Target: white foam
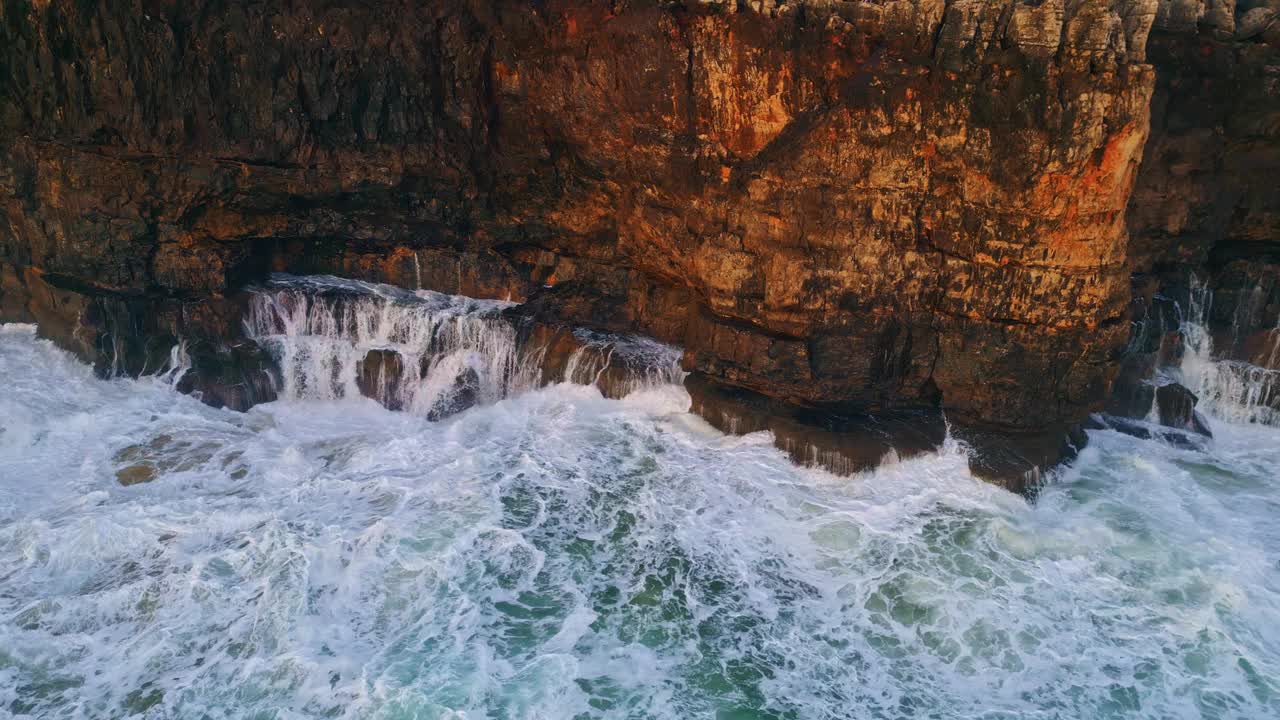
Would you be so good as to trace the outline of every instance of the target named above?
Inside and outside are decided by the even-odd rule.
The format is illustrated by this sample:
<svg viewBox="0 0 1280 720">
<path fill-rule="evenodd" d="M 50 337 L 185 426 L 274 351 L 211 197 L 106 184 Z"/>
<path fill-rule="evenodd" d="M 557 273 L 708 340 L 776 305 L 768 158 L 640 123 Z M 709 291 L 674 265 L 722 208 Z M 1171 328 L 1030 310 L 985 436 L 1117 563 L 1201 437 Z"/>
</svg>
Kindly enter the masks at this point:
<svg viewBox="0 0 1280 720">
<path fill-rule="evenodd" d="M 687 413 L 688 397 L 672 386 L 609 401 L 593 388 L 554 384 L 434 423 L 360 399 L 270 403 L 243 415 L 206 407 L 156 379 L 103 381 L 30 332 L 0 332 L 0 372 L 12 387 L 0 401 L 0 707 L 20 716 L 116 718 L 154 701 L 145 717 L 331 717 L 686 718 L 725 715 L 851 718 L 934 717 L 1274 717 L 1280 668 L 1279 447 L 1275 428 L 1225 426 L 1210 451 L 1184 450 L 1108 432 L 1095 433 L 1079 464 L 1048 485 L 1035 506 L 970 476 L 958 445 L 846 479 L 794 466 L 764 435 L 721 436 Z M 123 487 L 114 472 L 141 456 L 165 468 L 150 482 Z"/>
<path fill-rule="evenodd" d="M 372 394 L 385 405 L 429 417 L 451 413 L 458 405 L 487 404 L 537 387 L 543 380 L 542 364 L 545 348 L 520 343 L 514 322 L 501 314 L 515 303 L 447 295 L 424 290 L 410 293 L 395 287 L 324 276 L 281 276 L 253 294 L 245 325 L 248 335 L 273 353 L 282 376 L 281 396 L 288 400 L 330 400 L 357 397 L 361 394 L 357 377 L 370 351 L 392 351 L 404 370 L 398 373 L 378 371 Z M 579 331 L 582 344 L 568 360 L 563 381 L 594 385 L 612 364 L 625 370 L 623 394 L 682 383 L 684 374 L 679 367 L 680 350 L 649 339 Z M 461 394 L 475 395 L 460 402 Z"/>
<path fill-rule="evenodd" d="M 1178 377 L 1199 399 L 1197 407 L 1215 417 L 1230 423 L 1256 423 L 1280 426 L 1280 370 L 1271 369 L 1240 361 L 1215 357 L 1212 337 L 1208 329 L 1213 296 L 1207 285 L 1192 275 L 1190 279 L 1190 309 L 1181 326 L 1184 350 Z M 1263 292 L 1256 287 L 1236 313 L 1233 326 L 1238 337 L 1242 318 L 1247 325 L 1255 317 Z M 1280 345 L 1280 328 L 1276 333 L 1276 343 L 1270 351 L 1273 362 Z"/>
</svg>

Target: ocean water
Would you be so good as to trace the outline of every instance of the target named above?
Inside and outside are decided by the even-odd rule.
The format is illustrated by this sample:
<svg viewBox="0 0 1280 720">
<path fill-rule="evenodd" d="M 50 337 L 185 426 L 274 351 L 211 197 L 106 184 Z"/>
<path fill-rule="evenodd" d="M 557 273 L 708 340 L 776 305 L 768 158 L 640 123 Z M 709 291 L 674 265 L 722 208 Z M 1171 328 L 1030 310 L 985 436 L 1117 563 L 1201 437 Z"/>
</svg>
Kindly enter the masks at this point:
<svg viewBox="0 0 1280 720">
<path fill-rule="evenodd" d="M 242 414 L 206 407 L 157 378 L 103 380 L 24 326 L 0 326 L 0 716 L 48 718 L 1074 718 L 1280 718 L 1280 428 L 1212 421 L 1217 438 L 1201 451 L 1099 430 L 1076 464 L 1053 479 L 1034 504 L 971 477 L 959 444 L 848 479 L 792 465 L 765 435 L 725 436 L 687 412 L 690 399 L 677 384 L 656 384 L 619 400 L 604 399 L 594 387 L 566 384 L 527 390 L 437 421 L 348 395 L 282 400 Z"/>
</svg>

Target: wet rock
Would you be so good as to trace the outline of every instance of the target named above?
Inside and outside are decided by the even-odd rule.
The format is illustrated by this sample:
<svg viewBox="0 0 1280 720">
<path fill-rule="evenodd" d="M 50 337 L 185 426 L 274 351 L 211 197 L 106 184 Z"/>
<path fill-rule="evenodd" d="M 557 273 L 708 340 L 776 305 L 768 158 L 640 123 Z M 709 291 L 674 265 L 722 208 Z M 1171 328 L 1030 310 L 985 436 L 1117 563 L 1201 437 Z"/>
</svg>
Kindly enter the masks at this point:
<svg viewBox="0 0 1280 720">
<path fill-rule="evenodd" d="M 460 372 L 448 390 L 442 394 L 427 414 L 429 420 L 438 420 L 459 413 L 476 405 L 480 399 L 480 377 L 474 368 L 467 367 Z"/>
<path fill-rule="evenodd" d="M 1245 336 L 1240 343 L 1240 351 L 1238 356 L 1244 361 L 1262 368 L 1273 370 L 1280 370 L 1280 328 L 1271 328 L 1252 332 Z"/>
<path fill-rule="evenodd" d="M 244 411 L 257 404 L 275 400 L 278 396 L 278 382 L 275 372 L 275 364 L 267 352 L 251 341 L 243 339 L 235 339 L 228 342 L 213 343 L 199 340 L 186 343 L 192 364 L 188 372 L 178 379 L 176 387 L 180 392 L 189 393 L 213 407 Z"/>
<path fill-rule="evenodd" d="M 1162 280 L 1157 274 L 1137 273 L 1131 279 L 1132 297 L 1129 308 L 1130 337 L 1122 350 L 1119 371 L 1112 385 L 1105 409 L 1108 414 L 1116 417 L 1145 418 L 1151 411 L 1155 402 L 1156 378 L 1160 371 L 1177 365 L 1181 357 L 1183 344 L 1181 335 L 1182 311 L 1177 302 L 1162 293 Z"/>
<path fill-rule="evenodd" d="M 606 398 L 620 399 L 639 389 L 664 384 L 679 384 L 684 374 L 679 368 L 680 355 L 679 350 L 644 337 L 568 328 L 563 326 L 544 323 L 524 316 L 525 309 L 521 309 L 518 322 L 523 326 L 519 343 L 530 354 L 541 358 L 541 384 L 546 385 L 563 382 L 596 386 Z"/>
<path fill-rule="evenodd" d="M 1061 463 L 1072 461 L 1087 444 L 1087 436 L 1079 425 L 1063 428 L 1054 428 L 1034 433 L 1010 431 L 1010 429 L 971 424 L 952 423 L 952 433 L 969 447 L 969 466 L 972 473 L 976 476 L 1034 498 L 1048 472 Z"/>
<path fill-rule="evenodd" d="M 209 405 L 240 410 L 276 399 L 272 360 L 260 347 L 243 337 L 244 297 L 177 298 L 163 294 L 115 294 L 32 268 L 20 268 L 0 261 L 0 321 L 36 321 L 40 335 L 51 340 L 92 366 L 101 377 L 152 375 L 168 376 L 180 391 L 196 395 Z M 188 367 L 179 377 L 173 371 L 174 349 L 180 346 Z"/>
<path fill-rule="evenodd" d="M 1280 316 L 1280 254 L 1276 242 L 1280 219 L 1280 196 L 1271 190 L 1280 167 L 1280 143 L 1272 130 L 1280 120 L 1280 103 L 1275 87 L 1276 50 L 1259 42 L 1269 10 L 1278 10 L 1275 0 L 1241 0 L 1235 14 L 1234 37 L 1223 32 L 1229 26 L 1213 13 L 1231 4 L 1194 0 L 1161 4 L 1161 16 L 1148 42 L 1148 58 L 1157 71 L 1152 103 L 1152 126 L 1126 217 L 1130 235 L 1129 264 L 1139 275 L 1154 278 L 1159 294 L 1177 300 L 1183 313 L 1190 311 L 1188 282 L 1192 273 L 1214 293 L 1205 318 L 1185 318 L 1207 325 L 1215 359 L 1242 361 L 1266 367 L 1270 357 L 1268 340 Z M 1156 369 L 1178 366 L 1182 359 L 1182 338 L 1167 333 L 1147 378 L 1156 378 Z M 1187 398 L 1170 398 L 1169 403 L 1177 408 L 1177 417 L 1166 418 L 1178 427 L 1207 433 L 1208 426 L 1187 407 Z M 1115 389 L 1123 398 L 1134 385 L 1123 369 Z M 1164 22 L 1164 18 L 1179 7 L 1186 22 Z"/>
<path fill-rule="evenodd" d="M 1086 429 L 1111 430 L 1140 439 L 1161 441 L 1172 446 L 1202 451 L 1208 447 L 1209 432 L 1185 431 L 1164 428 L 1143 421 L 1107 415 L 1093 415 L 1085 425 Z"/>
<path fill-rule="evenodd" d="M 357 374 L 357 385 L 362 395 L 376 400 L 381 404 L 391 410 L 404 410 L 403 384 L 406 380 L 404 359 L 398 351 L 387 349 L 375 349 L 369 351 L 358 365 Z"/>
<path fill-rule="evenodd" d="M 1135 274 L 1130 278 L 1131 298 L 1128 309 L 1129 336 L 1120 356 L 1120 367 L 1107 400 L 1107 412 L 1122 415 L 1134 415 L 1144 411 L 1153 397 L 1153 388 L 1149 399 L 1145 381 L 1153 374 L 1155 366 L 1154 354 L 1156 350 L 1161 329 L 1153 317 L 1152 299 L 1158 283 L 1142 274 Z"/>
<path fill-rule="evenodd" d="M 1168 383 L 1155 388 L 1156 404 L 1160 424 L 1169 427 L 1186 430 L 1194 430 L 1210 436 L 1206 425 L 1197 421 L 1195 407 L 1199 398 L 1186 387 L 1176 383 Z"/>
<path fill-rule="evenodd" d="M 1105 430 L 1110 429 L 1140 439 L 1152 439 L 1155 435 L 1151 429 L 1144 423 L 1136 422 L 1131 419 L 1113 416 L 1105 416 L 1093 415 L 1086 424 L 1087 429 Z"/>
<path fill-rule="evenodd" d="M 1194 433 L 1208 437 L 1213 436 L 1208 420 L 1203 414 L 1198 411 L 1194 411 L 1191 420 L 1191 429 Z"/>
<path fill-rule="evenodd" d="M 1213 272 L 1203 279 L 1212 297 L 1205 321 L 1212 335 L 1214 355 L 1226 359 L 1239 360 L 1266 367 L 1271 363 L 1268 340 L 1272 339 L 1272 332 L 1280 327 L 1280 245 L 1273 247 L 1259 243 L 1241 244 L 1217 244 L 1209 256 Z"/>
<path fill-rule="evenodd" d="M 684 381 L 692 399 L 692 409 L 720 431 L 735 434 L 745 434 L 767 430 L 772 433 L 775 445 L 787 452 L 796 463 L 824 468 L 834 473 L 847 475 L 871 469 L 888 460 L 892 461 L 936 449 L 945 438 L 946 428 L 940 412 L 926 409 L 870 414 L 838 411 L 830 408 L 805 408 L 783 403 L 746 390 L 725 387 L 694 372 Z"/>
<path fill-rule="evenodd" d="M 570 380 L 569 375 L 570 362 L 583 346 L 581 339 L 574 335 L 572 328 L 514 316 L 520 330 L 519 341 L 521 346 L 537 353 L 541 357 L 540 366 L 541 370 L 540 385 L 549 385 Z"/>
<path fill-rule="evenodd" d="M 1149 364 L 1141 363 L 1133 365 L 1126 365 L 1114 384 L 1107 405 L 1107 413 L 1123 417 L 1142 418 L 1147 416 L 1153 407 L 1156 396 L 1156 387 L 1150 380 L 1152 368 Z"/>
</svg>

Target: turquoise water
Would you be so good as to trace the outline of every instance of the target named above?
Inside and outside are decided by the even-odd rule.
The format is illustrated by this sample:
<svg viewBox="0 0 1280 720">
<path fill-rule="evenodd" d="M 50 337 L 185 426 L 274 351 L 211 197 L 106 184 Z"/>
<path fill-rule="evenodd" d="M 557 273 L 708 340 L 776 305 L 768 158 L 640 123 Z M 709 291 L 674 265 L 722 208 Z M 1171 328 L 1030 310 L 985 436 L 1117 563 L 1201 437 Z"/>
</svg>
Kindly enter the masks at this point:
<svg viewBox="0 0 1280 720">
<path fill-rule="evenodd" d="M 104 381 L 20 325 L 0 332 L 0 717 L 77 718 L 1273 718 L 1280 707 L 1280 429 L 1215 423 L 1216 440 L 1203 452 L 1097 431 L 1079 462 L 1044 491 L 1036 505 L 972 478 L 958 445 L 849 479 L 794 466 L 764 436 L 724 437 L 687 412 L 689 397 L 676 385 L 608 401 L 590 386 L 553 385 L 434 422 L 359 399 L 277 402 L 243 414 L 210 409 L 155 379 Z"/>
</svg>

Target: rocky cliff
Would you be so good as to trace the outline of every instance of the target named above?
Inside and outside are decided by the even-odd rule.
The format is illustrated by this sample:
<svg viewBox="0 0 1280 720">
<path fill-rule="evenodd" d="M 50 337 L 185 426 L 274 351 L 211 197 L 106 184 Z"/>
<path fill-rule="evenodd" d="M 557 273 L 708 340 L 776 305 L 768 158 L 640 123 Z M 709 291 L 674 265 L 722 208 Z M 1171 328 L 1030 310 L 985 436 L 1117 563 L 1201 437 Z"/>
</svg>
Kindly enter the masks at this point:
<svg viewBox="0 0 1280 720">
<path fill-rule="evenodd" d="M 328 273 L 519 301 L 539 320 L 649 334 L 681 345 L 704 413 L 714 420 L 722 396 L 833 417 L 937 409 L 991 451 L 978 454 L 979 468 L 1011 477 L 1058 460 L 1070 429 L 1105 401 L 1130 332 L 1130 274 L 1181 260 L 1186 237 L 1235 228 L 1193 262 L 1248 239 L 1275 247 L 1275 184 L 1230 172 L 1232 162 L 1263 175 L 1276 156 L 1275 123 L 1250 113 L 1275 100 L 1271 24 L 1245 39 L 1204 25 L 1219 5 L 1174 5 L 1148 0 L 900 0 L 864 2 L 478 2 L 213 2 L 4 2 L 0 49 L 0 318 L 39 320 L 43 331 L 105 368 L 135 373 L 156 365 L 178 337 L 189 342 L 198 367 L 188 384 L 211 401 L 242 406 L 270 396 L 269 370 L 240 333 L 241 290 L 275 270 Z M 1239 179 L 1228 200 L 1212 194 L 1212 173 Z M 1209 146 L 1195 134 L 1220 115 L 1220 130 Z M 1147 33 L 1162 18 L 1149 60 Z"/>
<path fill-rule="evenodd" d="M 1147 48 L 1157 79 L 1151 107 L 1151 131 L 1127 215 L 1134 295 L 1131 307 L 1134 332 L 1122 359 L 1122 372 L 1108 407 L 1114 413 L 1140 414 L 1150 401 L 1151 387 L 1144 381 L 1160 368 L 1179 364 L 1182 350 L 1180 324 L 1199 311 L 1216 356 L 1253 365 L 1240 371 L 1254 374 L 1256 400 L 1280 408 L 1280 375 L 1280 278 L 1280 102 L 1280 0 L 1244 0 L 1240 3 L 1181 0 L 1162 3 Z M 1203 297 L 1193 303 L 1192 282 Z"/>
<path fill-rule="evenodd" d="M 1218 325 L 1229 324 L 1237 295 L 1263 285 L 1270 295 L 1280 248 L 1280 196 L 1277 174 L 1280 170 L 1280 21 L 1275 20 L 1280 2 L 1263 3 L 1255 1 L 1207 15 L 1190 26 L 1185 19 L 1206 7 L 1203 3 L 1183 3 L 1183 11 L 1161 21 L 1149 43 L 1158 78 L 1151 111 L 1153 129 L 1127 218 L 1132 237 L 1131 263 L 1135 271 L 1184 277 L 1189 268 L 1221 287 Z M 1255 329 L 1274 327 L 1278 307 L 1251 322 Z M 1273 296 L 1266 305 L 1280 305 L 1280 296 Z"/>
</svg>

